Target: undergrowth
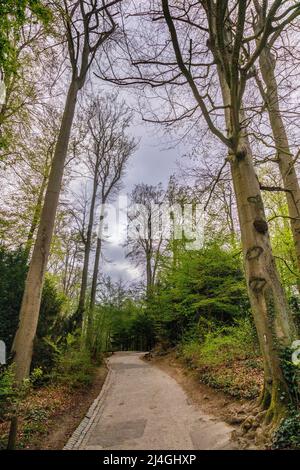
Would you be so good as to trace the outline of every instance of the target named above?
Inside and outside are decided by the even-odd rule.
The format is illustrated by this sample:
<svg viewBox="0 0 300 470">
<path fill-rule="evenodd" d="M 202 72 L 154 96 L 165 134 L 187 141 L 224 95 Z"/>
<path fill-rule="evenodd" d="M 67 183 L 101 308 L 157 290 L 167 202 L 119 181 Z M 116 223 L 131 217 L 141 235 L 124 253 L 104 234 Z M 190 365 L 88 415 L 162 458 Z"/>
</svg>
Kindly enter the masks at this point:
<svg viewBox="0 0 300 470">
<path fill-rule="evenodd" d="M 55 345 L 55 362 L 51 371 L 44 371 L 42 367 L 36 367 L 32 372 L 29 379 L 25 381 L 21 390 L 16 391 L 13 385 L 14 374 L 12 366 L 4 367 L 0 372 L 0 449 L 6 448 L 7 434 L 11 417 L 18 408 L 19 421 L 18 448 L 25 448 L 34 436 L 40 436 L 47 432 L 47 425 L 49 418 L 58 407 L 73 394 L 72 390 L 84 389 L 92 384 L 95 376 L 96 368 L 101 362 L 100 358 L 95 362 L 88 351 L 82 348 L 80 340 L 76 335 L 68 335 L 68 339 L 64 347 L 59 348 Z M 48 397 L 51 404 L 48 405 Z"/>
<path fill-rule="evenodd" d="M 219 389 L 232 396 L 240 398 L 252 399 L 258 396 L 262 383 L 262 364 L 259 356 L 257 343 L 253 326 L 248 318 L 237 322 L 236 325 L 219 328 L 207 333 L 202 340 L 194 336 L 191 340 L 183 342 L 180 349 L 180 354 L 190 367 L 198 371 L 200 381 L 213 387 Z"/>
<path fill-rule="evenodd" d="M 287 417 L 283 419 L 279 427 L 274 436 L 273 441 L 273 449 L 300 449 L 300 411 L 294 408 L 290 408 Z"/>
</svg>

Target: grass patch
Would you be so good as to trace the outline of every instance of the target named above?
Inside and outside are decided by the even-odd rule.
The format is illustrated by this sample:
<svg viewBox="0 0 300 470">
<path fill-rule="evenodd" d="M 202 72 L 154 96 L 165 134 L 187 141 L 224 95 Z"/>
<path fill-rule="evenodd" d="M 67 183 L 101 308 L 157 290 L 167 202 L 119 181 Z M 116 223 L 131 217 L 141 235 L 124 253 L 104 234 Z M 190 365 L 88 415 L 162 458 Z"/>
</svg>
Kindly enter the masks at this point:
<svg viewBox="0 0 300 470">
<path fill-rule="evenodd" d="M 181 347 L 181 355 L 188 365 L 199 372 L 199 379 L 203 382 L 232 396 L 240 398 L 252 399 L 258 397 L 263 381 L 263 377 L 262 362 L 259 356 L 254 330 L 252 324 L 247 319 L 239 322 L 236 326 L 225 327 L 206 334 L 202 342 L 196 340 L 196 339 L 183 343 Z"/>
</svg>

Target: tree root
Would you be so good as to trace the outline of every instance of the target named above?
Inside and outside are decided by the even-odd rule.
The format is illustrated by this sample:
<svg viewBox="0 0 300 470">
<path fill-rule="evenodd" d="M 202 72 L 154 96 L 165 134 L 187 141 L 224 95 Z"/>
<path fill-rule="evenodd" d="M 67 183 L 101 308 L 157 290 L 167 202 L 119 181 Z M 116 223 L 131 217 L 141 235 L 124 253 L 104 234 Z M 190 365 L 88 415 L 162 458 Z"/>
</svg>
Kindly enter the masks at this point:
<svg viewBox="0 0 300 470">
<path fill-rule="evenodd" d="M 282 420 L 286 415 L 286 411 L 284 407 L 276 408 L 271 403 L 268 409 L 263 409 L 263 405 L 261 401 L 251 407 L 251 413 L 242 423 L 239 429 L 234 432 L 234 436 L 238 441 L 241 447 L 244 448 L 248 447 L 250 443 L 254 443 L 257 448 L 271 448 L 273 442 L 274 434 L 278 428 Z"/>
</svg>

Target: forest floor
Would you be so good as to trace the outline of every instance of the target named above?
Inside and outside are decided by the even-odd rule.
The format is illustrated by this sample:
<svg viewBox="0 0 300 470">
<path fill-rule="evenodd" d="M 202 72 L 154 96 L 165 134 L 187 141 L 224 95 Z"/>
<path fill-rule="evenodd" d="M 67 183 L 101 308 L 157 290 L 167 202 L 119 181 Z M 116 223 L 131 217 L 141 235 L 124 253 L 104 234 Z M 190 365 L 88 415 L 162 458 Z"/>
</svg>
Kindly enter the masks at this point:
<svg viewBox="0 0 300 470">
<path fill-rule="evenodd" d="M 53 384 L 32 390 L 26 398 L 21 404 L 22 412 L 22 418 L 19 419 L 18 434 L 18 448 L 34 450 L 40 449 L 47 450 L 58 450 L 62 449 L 70 436 L 84 417 L 90 406 L 98 395 L 101 390 L 107 374 L 107 367 L 103 365 L 96 369 L 92 385 L 75 388 L 71 388 L 67 385 Z M 0 439 L 4 446 L 6 440 L 9 428 L 9 421 L 0 422 Z"/>
<path fill-rule="evenodd" d="M 91 414 L 88 425 L 75 433 L 69 448 L 89 450 L 105 449 L 116 450 L 131 449 L 148 449 L 175 450 L 194 449 L 207 450 L 236 449 L 240 448 L 239 443 L 232 437 L 235 427 L 226 423 L 213 412 L 213 406 L 207 409 L 204 397 L 199 401 L 185 391 L 182 383 L 174 379 L 174 370 L 161 361 L 150 363 L 144 360 L 144 353 L 128 352 L 117 352 L 109 360 L 109 366 L 110 372 L 97 405 Z M 219 407 L 221 410 L 221 402 L 219 397 Z"/>
</svg>

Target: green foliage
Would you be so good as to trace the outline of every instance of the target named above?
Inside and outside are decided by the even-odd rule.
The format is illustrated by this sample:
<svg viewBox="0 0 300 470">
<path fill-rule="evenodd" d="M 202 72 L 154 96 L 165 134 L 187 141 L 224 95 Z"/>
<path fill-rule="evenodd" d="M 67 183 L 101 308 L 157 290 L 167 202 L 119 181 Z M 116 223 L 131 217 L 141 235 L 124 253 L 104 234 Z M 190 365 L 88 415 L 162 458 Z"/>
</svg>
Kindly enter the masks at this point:
<svg viewBox="0 0 300 470">
<path fill-rule="evenodd" d="M 44 373 L 42 368 L 40 367 L 38 367 L 32 370 L 30 377 L 30 381 L 32 385 L 34 387 L 42 385 L 44 382 Z"/>
<path fill-rule="evenodd" d="M 41 0 L 0 0 L 0 70 L 4 71 L 4 74 L 8 74 L 12 72 L 16 72 L 18 67 L 17 54 L 17 44 L 21 28 L 25 25 L 28 20 L 30 14 L 33 14 L 37 21 L 41 21 L 45 24 L 48 24 L 51 19 L 51 11 L 45 6 Z"/>
<path fill-rule="evenodd" d="M 0 420 L 4 417 L 8 407 L 12 402 L 14 396 L 13 383 L 14 376 L 12 367 L 7 368 L 3 368 L 0 372 Z"/>
<path fill-rule="evenodd" d="M 9 366 L 4 366 L 0 372 L 0 419 L 7 417 L 11 412 L 15 410 L 18 404 L 26 395 L 33 385 L 35 376 L 33 376 L 33 381 L 31 375 L 29 379 L 24 380 L 22 386 L 17 388 L 14 385 L 14 365 Z"/>
<path fill-rule="evenodd" d="M 145 351 L 151 349 L 155 341 L 155 331 L 153 319 L 146 310 L 144 304 L 140 301 L 135 301 L 127 297 L 125 292 L 121 299 L 110 299 L 97 306 L 94 310 L 92 319 L 90 319 L 91 324 L 88 333 L 89 338 L 87 343 L 93 357 L 96 358 L 103 352 L 113 350 L 136 350 Z"/>
<path fill-rule="evenodd" d="M 10 351 L 15 333 L 17 329 L 19 314 L 27 271 L 28 270 L 26 255 L 23 250 L 10 251 L 3 247 L 0 247 L 0 339 L 4 341 L 8 352 Z M 34 368 L 39 366 L 47 368 L 51 368 L 54 361 L 55 352 L 49 344 L 49 340 L 57 340 L 56 329 L 58 324 L 62 319 L 65 301 L 64 297 L 58 293 L 55 283 L 52 277 L 48 275 L 45 280 L 42 296 L 40 314 L 34 348 L 34 353 L 32 367 Z"/>
<path fill-rule="evenodd" d="M 212 332 L 206 333 L 203 343 L 196 340 L 183 344 L 182 349 L 183 356 L 188 359 L 193 358 L 197 364 L 211 366 L 218 365 L 230 362 L 234 360 L 238 360 L 256 356 L 258 352 L 258 347 L 253 325 L 249 319 L 241 319 L 233 326 L 217 328 Z"/>
<path fill-rule="evenodd" d="M 300 449 L 300 412 L 294 408 L 290 408 L 287 417 L 283 419 L 279 427 L 274 436 L 273 445 L 273 449 Z"/>
<path fill-rule="evenodd" d="M 157 333 L 160 340 L 175 346 L 189 330 L 195 331 L 195 325 L 201 325 L 200 335 L 220 325 L 231 324 L 239 317 L 247 315 L 249 307 L 244 279 L 239 258 L 229 251 L 223 249 L 214 243 L 198 251 L 181 251 L 176 254 L 176 263 L 166 259 L 160 274 L 159 282 L 154 292 L 152 303 L 149 309 L 156 322 Z"/>
<path fill-rule="evenodd" d="M 121 308 L 115 310 L 111 318 L 111 332 L 110 337 L 113 350 L 138 350 L 145 351 L 151 349 L 154 343 L 154 325 L 153 320 L 147 312 L 143 310 L 143 306 L 140 302 L 136 304 L 128 300 L 125 301 Z"/>
<path fill-rule="evenodd" d="M 56 363 L 51 375 L 52 379 L 60 383 L 68 385 L 73 388 L 91 385 L 94 377 L 95 367 L 91 359 L 90 352 L 86 349 L 82 347 L 79 337 L 73 337 L 74 341 L 66 345 L 65 349 L 60 352 L 56 359 Z"/>
<path fill-rule="evenodd" d="M 294 403 L 300 403 L 300 393 L 299 388 L 300 372 L 300 368 L 294 364 L 291 359 L 293 351 L 290 347 L 281 348 L 281 352 L 280 356 L 281 360 L 281 365 L 283 372 L 285 380 L 288 386 L 290 397 L 286 396 L 285 392 L 282 392 L 281 400 L 290 400 Z"/>
<path fill-rule="evenodd" d="M 4 247 L 0 247 L 0 339 L 6 343 L 7 351 L 10 351 L 15 332 L 17 328 L 19 311 L 21 303 L 27 269 L 26 257 L 23 251 L 20 249 L 13 251 L 6 250 Z"/>
<path fill-rule="evenodd" d="M 64 296 L 58 292 L 54 279 L 48 275 L 45 280 L 43 291 L 37 332 L 34 344 L 34 350 L 32 362 L 32 368 L 39 367 L 49 370 L 53 367 L 57 351 L 56 347 L 61 338 L 57 334 L 58 324 L 63 321 L 63 316 L 64 306 L 66 301 Z"/>
<path fill-rule="evenodd" d="M 258 396 L 261 388 L 263 375 L 262 368 L 259 357 L 258 344 L 254 326 L 250 319 L 238 319 L 235 325 L 219 328 L 207 333 L 202 341 L 196 338 L 184 341 L 179 351 L 180 356 L 187 362 L 189 366 L 199 371 L 199 380 L 232 396 L 242 398 L 252 399 Z"/>
</svg>

